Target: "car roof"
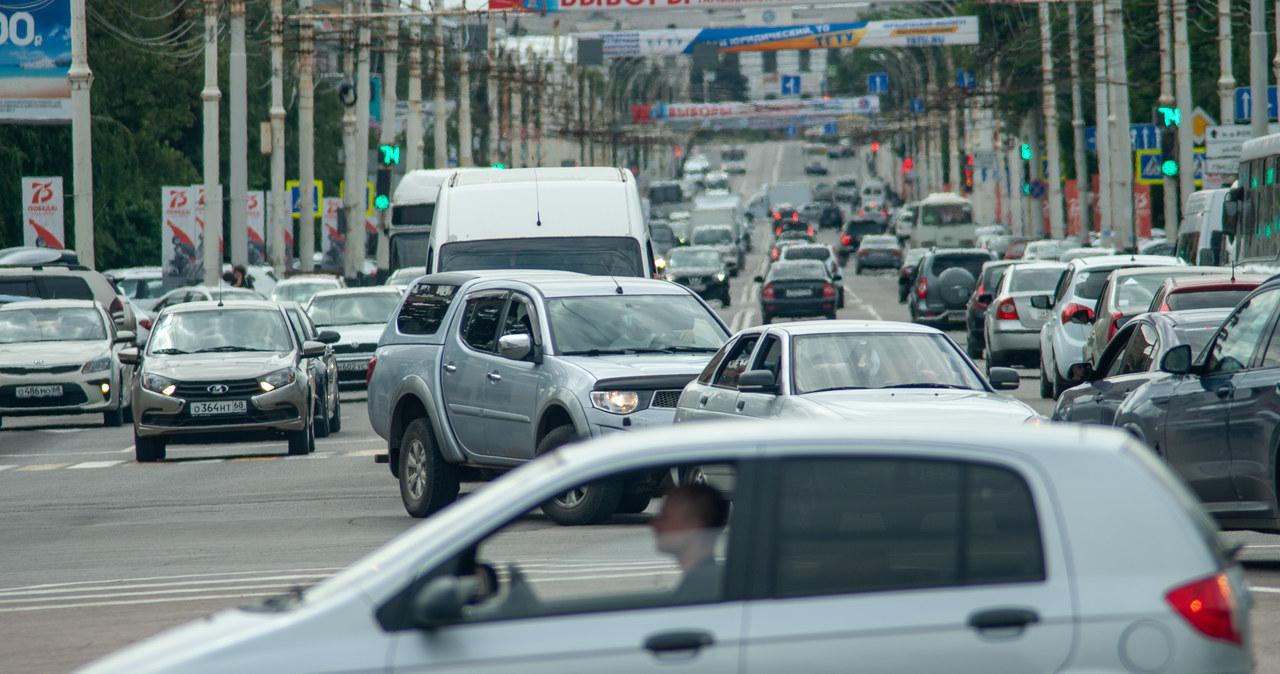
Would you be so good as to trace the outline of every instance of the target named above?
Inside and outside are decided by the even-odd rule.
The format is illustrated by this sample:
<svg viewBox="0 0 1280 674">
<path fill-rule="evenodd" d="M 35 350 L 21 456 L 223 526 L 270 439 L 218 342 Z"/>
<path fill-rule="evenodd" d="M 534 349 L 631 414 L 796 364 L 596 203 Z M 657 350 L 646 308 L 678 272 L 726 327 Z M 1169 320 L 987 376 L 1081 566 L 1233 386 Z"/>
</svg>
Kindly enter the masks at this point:
<svg viewBox="0 0 1280 674">
<path fill-rule="evenodd" d="M 283 309 L 279 303 L 267 300 L 256 300 L 238 301 L 231 303 L 224 303 L 213 300 L 202 300 L 185 303 L 165 308 L 165 313 L 173 313 L 193 311 L 204 311 L 222 309 L 233 309 L 237 310 L 254 309 L 282 311 Z"/>
<path fill-rule="evenodd" d="M 1118 278 L 1140 276 L 1156 275 L 1173 273 L 1178 276 L 1201 276 L 1212 273 L 1211 268 L 1170 264 L 1166 266 L 1158 266 L 1129 267 L 1117 269 L 1113 272 L 1113 276 Z"/>
<path fill-rule="evenodd" d="M 121 268 L 108 270 L 101 272 L 105 275 L 111 278 L 123 280 L 128 279 L 156 279 L 163 278 L 163 268 L 158 266 L 151 267 L 144 266 L 140 267 Z"/>
<path fill-rule="evenodd" d="M 502 169 L 484 169 L 457 173 L 447 184 L 451 187 L 462 187 L 503 183 L 548 182 L 570 182 L 591 181 L 626 182 L 625 169 L 610 167 L 540 167 L 536 168 Z"/>
<path fill-rule="evenodd" d="M 799 321 L 755 326 L 742 331 L 744 333 L 757 333 L 770 330 L 795 336 L 800 335 L 862 333 L 886 333 L 945 334 L 937 328 L 908 322 L 840 319 L 842 320 L 817 320 Z"/>
<path fill-rule="evenodd" d="M 1166 256 L 1142 255 L 1143 254 L 1131 255 L 1101 255 L 1089 257 L 1078 258 L 1068 261 L 1068 265 L 1080 270 L 1087 270 L 1095 268 L 1115 268 L 1132 265 L 1161 266 L 1177 266 L 1178 263 L 1170 261 L 1177 259 Z M 1076 250 L 1090 250 L 1088 249 L 1072 249 L 1065 252 L 1072 252 Z"/>
<path fill-rule="evenodd" d="M 38 309 L 61 308 L 100 308 L 101 304 L 92 300 L 58 299 L 37 299 L 33 300 L 11 302 L 0 305 L 0 311 L 15 309 Z"/>
<path fill-rule="evenodd" d="M 1165 284 L 1169 286 L 1169 293 L 1176 293 L 1180 291 L 1191 292 L 1203 287 L 1222 288 L 1237 286 L 1242 287 L 1255 287 L 1265 282 L 1269 277 L 1263 274 L 1237 274 L 1224 273 L 1220 274 L 1211 274 L 1184 276 L 1175 276 L 1165 280 Z"/>
<path fill-rule="evenodd" d="M 718 250 L 712 246 L 702 245 L 692 245 L 688 246 L 683 246 L 674 248 L 670 251 L 670 255 L 680 251 L 705 252 L 712 253 L 718 255 L 720 254 Z"/>
<path fill-rule="evenodd" d="M 385 294 L 399 297 L 403 294 L 401 289 L 384 285 L 376 285 L 374 286 L 366 286 L 342 288 L 322 291 L 314 295 L 311 299 L 313 301 L 318 298 L 337 297 L 353 295 Z"/>
<path fill-rule="evenodd" d="M 1166 324 L 1170 327 L 1180 327 L 1192 324 L 1219 324 L 1234 310 L 1233 306 L 1232 307 L 1195 309 L 1167 312 L 1152 312 L 1142 315 L 1149 320 Z"/>
<path fill-rule="evenodd" d="M 1014 265 L 1020 272 L 1031 270 L 1031 271 L 1049 269 L 1061 271 L 1067 269 L 1067 263 L 1050 260 L 1032 260 L 1028 261 L 1015 261 L 1021 264 Z"/>
<path fill-rule="evenodd" d="M 323 282 L 336 283 L 340 283 L 342 280 L 335 276 L 322 274 L 308 274 L 304 275 L 296 275 L 290 276 L 278 282 L 276 286 L 304 283 Z"/>
<path fill-rule="evenodd" d="M 991 252 L 986 249 L 980 248 L 936 248 L 929 251 L 931 254 L 938 255 L 965 254 L 972 254 L 984 256 L 991 258 Z"/>
</svg>

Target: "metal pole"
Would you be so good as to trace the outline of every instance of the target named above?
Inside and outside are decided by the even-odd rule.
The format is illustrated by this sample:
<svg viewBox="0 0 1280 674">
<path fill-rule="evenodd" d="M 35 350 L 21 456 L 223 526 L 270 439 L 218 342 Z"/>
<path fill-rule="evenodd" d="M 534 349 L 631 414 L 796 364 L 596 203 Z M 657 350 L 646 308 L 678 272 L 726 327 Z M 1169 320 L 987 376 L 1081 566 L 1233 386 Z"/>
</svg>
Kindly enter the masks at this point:
<svg viewBox="0 0 1280 674">
<path fill-rule="evenodd" d="M 1218 80 L 1218 89 L 1220 108 L 1220 114 L 1219 119 L 1222 124 L 1228 124 L 1234 117 L 1234 90 L 1237 83 L 1233 75 L 1232 32 L 1231 15 L 1231 0 L 1218 0 L 1220 76 Z"/>
<path fill-rule="evenodd" d="M 1133 154 L 1129 140 L 1130 116 L 1123 9 L 1121 0 L 1106 0 L 1107 23 L 1107 58 L 1110 87 L 1111 139 L 1113 193 L 1112 204 L 1114 226 L 1129 228 L 1130 245 L 1136 245 L 1136 222 L 1133 217 Z"/>
<path fill-rule="evenodd" d="M 521 71 L 519 61 L 520 56 L 517 50 L 508 55 L 507 64 L 507 70 L 509 74 L 509 82 L 507 86 L 509 102 L 507 125 L 507 135 L 510 140 L 508 166 L 513 168 L 521 166 L 521 95 L 522 91 L 521 82 Z"/>
<path fill-rule="evenodd" d="M 396 113 L 397 107 L 397 80 L 399 41 L 399 20 L 395 17 L 386 19 L 382 82 L 381 121 L 379 132 L 379 145 L 395 145 L 398 133 Z M 378 229 L 376 251 L 376 263 L 379 270 L 389 270 L 389 243 L 387 232 L 389 225 L 390 209 L 384 209 L 376 212 L 378 220 Z"/>
<path fill-rule="evenodd" d="M 1178 107 L 1183 123 L 1179 124 L 1178 134 L 1179 178 L 1181 194 L 1184 201 L 1195 191 L 1192 116 L 1192 99 L 1190 61 L 1188 42 L 1187 9 L 1186 0 L 1173 0 L 1173 26 L 1174 30 L 1173 45 L 1175 89 Z M 1176 225 L 1178 219 L 1165 220 L 1166 234 L 1172 237 L 1176 236 Z"/>
<path fill-rule="evenodd" d="M 297 237 L 299 268 L 306 273 L 314 270 L 316 214 L 320 205 L 314 202 L 314 113 L 315 109 L 314 90 L 314 21 L 307 20 L 300 25 L 300 47 L 298 96 L 299 132 L 299 188 Z M 273 253 L 273 266 L 282 274 L 286 254 L 283 240 L 273 240 L 274 247 L 280 252 Z M 299 0 L 299 12 L 310 12 L 312 0 Z M 289 215 L 280 215 L 286 224 L 282 226 L 281 237 L 289 219 Z M 275 209 L 283 214 L 287 210 L 283 205 Z"/>
<path fill-rule="evenodd" d="M 92 269 L 96 269 L 93 216 L 92 150 L 91 135 L 91 104 L 90 93 L 93 76 L 87 60 L 87 38 L 85 0 L 72 0 L 70 11 L 72 62 L 68 75 L 71 89 L 72 118 L 73 196 L 75 247 L 80 263 Z"/>
<path fill-rule="evenodd" d="M 465 45 L 459 55 L 460 60 L 459 79 L 459 95 L 458 99 L 459 113 L 458 129 L 459 137 L 459 166 L 474 166 L 471 108 L 472 101 L 470 72 L 471 52 Z"/>
<path fill-rule="evenodd" d="M 1085 118 L 1083 110 L 1080 45 L 1077 4 L 1069 3 L 1070 74 L 1072 97 L 1073 159 L 1076 169 L 1078 219 L 1082 235 L 1092 231 L 1092 215 L 1089 206 L 1091 189 L 1087 158 L 1085 132 Z"/>
<path fill-rule="evenodd" d="M 357 184 L 359 165 L 355 156 L 360 152 L 356 142 L 357 134 L 356 130 L 357 118 L 355 106 L 347 106 L 343 114 L 343 138 L 344 158 L 343 187 Z M 348 225 L 346 238 L 343 245 L 344 259 L 342 272 L 346 277 L 351 264 L 352 249 L 349 244 L 351 237 L 351 221 L 359 209 L 358 190 L 346 188 L 342 194 L 342 206 Z M 344 75 L 355 81 L 356 61 L 355 21 L 347 20 L 343 28 L 345 53 L 344 58 Z M 349 15 L 356 0 L 344 0 L 344 13 Z M 327 231 L 322 237 L 322 241 L 327 240 Z"/>
<path fill-rule="evenodd" d="M 948 111 L 948 124 L 947 128 L 948 144 L 949 176 L 953 189 L 957 193 L 961 193 L 963 178 L 961 158 L 962 145 L 958 128 L 958 105 L 962 92 L 957 85 L 955 68 L 950 48 L 942 47 L 948 86 L 955 94 Z"/>
<path fill-rule="evenodd" d="M 1046 2 L 1040 2 L 1039 9 L 1042 59 L 1043 95 L 1042 105 L 1045 128 L 1045 142 L 1048 166 L 1046 178 L 1048 185 L 1047 195 L 1051 237 L 1056 238 L 1063 238 L 1065 230 L 1064 222 L 1059 130 L 1056 91 L 1052 53 L 1053 45 L 1050 23 L 1050 5 Z"/>
<path fill-rule="evenodd" d="M 1106 38 L 1104 8 L 1102 2 L 1094 2 L 1092 7 L 1093 15 L 1093 36 L 1094 44 L 1093 57 L 1095 73 L 1095 154 L 1097 159 L 1099 180 L 1099 217 L 1098 230 L 1107 240 L 1111 238 L 1114 226 L 1111 209 L 1111 196 L 1112 192 L 1110 152 L 1110 127 L 1107 120 L 1109 105 L 1109 88 L 1107 84 L 1106 61 Z"/>
<path fill-rule="evenodd" d="M 926 82 L 925 86 L 926 108 L 925 117 L 929 159 L 928 164 L 928 184 L 930 192 L 942 192 L 942 160 L 939 128 L 937 124 L 937 117 L 934 111 L 937 101 L 937 75 L 932 50 L 924 50 L 926 66 Z"/>
<path fill-rule="evenodd" d="M 203 229 L 202 233 L 204 281 L 205 285 L 217 285 L 221 274 L 219 248 L 221 228 L 221 214 L 219 148 L 219 103 L 221 95 L 218 85 L 218 0 L 204 0 L 205 18 L 204 54 L 205 65 L 205 85 L 201 94 L 203 102 L 203 159 L 204 193 Z"/>
<path fill-rule="evenodd" d="M 405 165 L 406 172 L 423 168 L 424 134 L 422 118 L 422 19 L 414 17 L 411 21 L 409 29 L 408 72 L 408 114 L 406 122 L 405 143 L 407 154 Z M 413 0 L 412 8 L 416 11 L 421 10 L 421 0 Z"/>
<path fill-rule="evenodd" d="M 1268 129 L 1268 98 L 1267 94 L 1268 74 L 1266 67 L 1267 52 L 1265 19 L 1266 15 L 1266 0 L 1250 0 L 1251 26 L 1249 43 L 1250 51 L 1250 86 L 1251 134 L 1254 139 L 1267 135 Z"/>
<path fill-rule="evenodd" d="M 440 19 L 436 19 L 433 23 L 433 48 L 434 78 L 433 105 L 434 167 L 439 168 L 448 167 L 447 121 L 448 117 L 445 84 L 445 55 L 444 42 L 446 38 L 440 24 Z M 441 8 L 440 4 L 436 3 L 437 10 Z"/>
<path fill-rule="evenodd" d="M 230 238 L 231 263 L 236 264 L 248 264 L 247 200 L 247 83 L 245 41 L 245 0 L 230 0 L 229 24 L 231 36 L 231 45 L 229 59 L 229 124 Z M 273 135 L 276 130 L 274 123 L 275 117 L 274 109 L 271 113 Z M 273 169 L 276 155 L 273 137 L 272 153 Z"/>
<path fill-rule="evenodd" d="M 497 88 L 498 55 L 496 33 L 495 13 L 489 13 L 487 28 L 487 54 L 486 65 L 488 69 L 487 78 L 487 103 L 489 119 L 489 132 L 487 158 L 490 165 L 498 162 L 500 147 L 499 109 Z"/>
<path fill-rule="evenodd" d="M 1171 108 L 1175 106 L 1176 100 L 1173 93 L 1173 82 L 1174 72 L 1171 33 L 1170 4 L 1169 0 L 1157 0 L 1159 44 L 1160 55 L 1160 90 L 1157 102 L 1158 106 Z M 1178 220 L 1179 191 L 1180 187 L 1178 177 L 1163 176 L 1163 205 L 1166 230 L 1171 236 L 1176 236 L 1176 224 Z M 1172 155 L 1173 148 L 1161 148 L 1164 155 Z M 1169 232 L 1170 225 L 1175 225 L 1175 231 Z"/>
<path fill-rule="evenodd" d="M 1041 140 L 1039 136 L 1039 124 L 1040 118 L 1034 112 L 1030 112 L 1024 117 L 1022 135 L 1030 146 L 1032 153 L 1030 179 L 1033 183 L 1041 177 L 1041 165 L 1039 159 L 1041 148 Z M 1045 237 L 1044 208 L 1044 202 L 1031 196 L 1026 196 L 1022 201 L 1025 213 L 1024 220 L 1027 232 L 1037 237 Z"/>
<path fill-rule="evenodd" d="M 371 28 L 366 19 L 361 22 L 358 31 L 357 60 L 357 74 L 358 78 L 354 161 L 357 167 L 355 184 L 348 183 L 347 189 L 354 197 L 357 208 L 348 214 L 345 256 L 346 276 L 353 279 L 359 277 L 363 272 L 365 256 L 365 212 L 369 205 L 366 198 L 366 183 L 368 179 L 369 124 L 371 99 L 370 64 Z M 370 0 L 363 0 L 360 4 L 362 12 L 368 12 Z"/>
<path fill-rule="evenodd" d="M 285 228 L 292 218 L 285 190 L 285 108 L 283 102 L 283 87 L 284 71 L 283 48 L 284 17 L 282 0 L 272 0 L 271 69 L 271 106 L 269 111 L 271 132 L 271 145 L 270 172 L 271 192 L 269 197 L 271 206 L 267 234 L 269 261 L 278 277 L 282 277 L 285 267 Z M 233 245 L 237 236 L 235 218 L 235 190 L 243 187 L 247 192 L 247 167 L 241 167 L 246 169 L 243 185 L 237 186 L 233 184 Z M 247 221 L 241 234 L 246 237 L 244 254 L 247 261 Z M 247 218 L 247 203 L 241 205 L 243 217 Z M 239 95 L 243 97 L 246 92 L 242 88 Z M 232 111 L 233 123 L 237 113 Z M 307 192 L 300 187 L 300 195 Z M 303 59 L 310 55 L 304 52 Z M 233 142 L 233 153 L 237 151 Z M 310 82 L 309 71 L 306 80 Z M 240 155 L 244 159 L 242 149 Z"/>
</svg>

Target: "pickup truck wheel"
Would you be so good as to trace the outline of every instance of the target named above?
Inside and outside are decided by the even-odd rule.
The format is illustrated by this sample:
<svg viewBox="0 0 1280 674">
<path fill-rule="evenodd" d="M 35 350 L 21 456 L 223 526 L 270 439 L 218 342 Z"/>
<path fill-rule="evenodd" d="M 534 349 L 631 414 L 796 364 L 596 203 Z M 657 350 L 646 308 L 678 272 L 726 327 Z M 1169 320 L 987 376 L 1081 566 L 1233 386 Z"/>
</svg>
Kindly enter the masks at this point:
<svg viewBox="0 0 1280 674">
<path fill-rule="evenodd" d="M 650 494 L 646 493 L 634 493 L 623 496 L 619 503 L 616 512 L 622 514 L 633 514 L 645 512 L 652 498 Z"/>
<path fill-rule="evenodd" d="M 552 521 L 564 526 L 598 524 L 617 512 L 623 495 L 623 486 L 620 480 L 613 479 L 590 483 L 560 495 L 543 503 L 541 507 L 543 511 Z M 577 439 L 577 433 L 573 427 L 566 425 L 557 428 L 548 433 L 538 445 L 537 454 L 542 455 Z"/>
<path fill-rule="evenodd" d="M 403 502 L 408 513 L 414 517 L 425 517 L 445 507 L 455 500 L 459 491 L 459 480 L 457 467 L 447 462 L 437 449 L 434 436 L 428 424 L 423 419 L 416 419 L 407 427 L 401 443 L 400 454 L 399 482 Z"/>
</svg>

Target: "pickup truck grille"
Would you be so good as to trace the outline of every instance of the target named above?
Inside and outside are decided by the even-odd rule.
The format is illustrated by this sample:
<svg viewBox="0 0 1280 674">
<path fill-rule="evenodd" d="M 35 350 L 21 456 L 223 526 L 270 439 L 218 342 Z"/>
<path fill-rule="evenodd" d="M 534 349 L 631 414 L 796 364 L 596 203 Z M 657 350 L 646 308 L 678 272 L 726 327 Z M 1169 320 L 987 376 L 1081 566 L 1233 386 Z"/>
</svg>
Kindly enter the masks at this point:
<svg viewBox="0 0 1280 674">
<path fill-rule="evenodd" d="M 661 390 L 655 392 L 651 407 L 672 408 L 676 407 L 682 391 L 680 390 Z"/>
</svg>

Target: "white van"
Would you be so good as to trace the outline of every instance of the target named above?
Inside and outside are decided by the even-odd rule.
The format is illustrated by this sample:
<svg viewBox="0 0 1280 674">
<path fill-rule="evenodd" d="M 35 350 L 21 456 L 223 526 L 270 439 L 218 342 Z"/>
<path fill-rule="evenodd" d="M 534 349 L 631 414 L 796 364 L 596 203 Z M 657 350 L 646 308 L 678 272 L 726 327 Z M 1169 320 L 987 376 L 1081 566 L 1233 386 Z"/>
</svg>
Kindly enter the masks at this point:
<svg viewBox="0 0 1280 674">
<path fill-rule="evenodd" d="M 872 202 L 883 206 L 885 201 L 885 192 L 883 183 L 869 179 L 861 188 L 859 192 L 859 203 L 862 204 Z"/>
<path fill-rule="evenodd" d="M 1191 265 L 1210 266 L 1229 265 L 1235 256 L 1234 240 L 1223 235 L 1223 206 L 1232 190 L 1226 188 L 1195 191 L 1188 197 L 1178 229 L 1175 255 Z"/>
<path fill-rule="evenodd" d="M 656 272 L 647 221 L 643 215 L 636 179 L 629 170 L 606 167 L 545 167 L 517 169 L 484 169 L 455 173 L 440 188 L 426 254 L 428 273 L 483 269 L 553 269 L 601 275 L 652 277 Z"/>
</svg>

